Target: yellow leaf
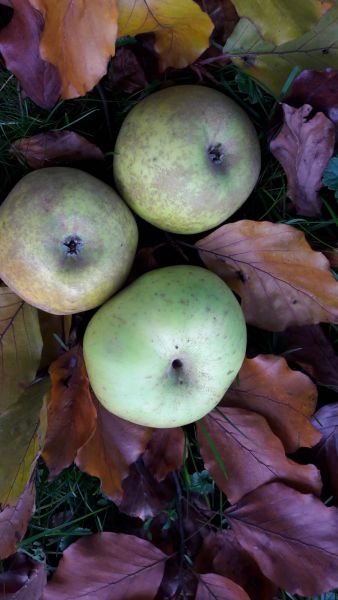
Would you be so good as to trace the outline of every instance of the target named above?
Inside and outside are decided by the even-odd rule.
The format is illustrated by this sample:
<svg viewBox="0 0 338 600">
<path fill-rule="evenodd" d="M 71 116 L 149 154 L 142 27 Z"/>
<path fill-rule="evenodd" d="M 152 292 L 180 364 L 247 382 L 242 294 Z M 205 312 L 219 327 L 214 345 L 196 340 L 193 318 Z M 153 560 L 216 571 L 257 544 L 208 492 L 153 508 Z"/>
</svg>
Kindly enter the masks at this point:
<svg viewBox="0 0 338 600">
<path fill-rule="evenodd" d="M 232 0 L 239 16 L 248 18 L 255 23 L 261 34 L 265 39 L 279 45 L 299 37 L 312 29 L 317 23 L 322 15 L 334 5 L 333 1 L 324 3 L 320 0 Z"/>
<path fill-rule="evenodd" d="M 37 310 L 26 303 L 4 285 L 0 290 L 0 387 L 1 391 L 0 402 L 0 414 L 16 401 L 25 388 L 33 380 L 39 365 L 42 347 L 42 343 Z"/>
<path fill-rule="evenodd" d="M 207 14 L 203 12 L 193 0 L 147 0 L 118 0 L 119 15 L 118 20 L 118 36 L 124 36 L 128 35 L 133 36 L 143 33 L 154 32 L 156 39 L 155 48 L 160 56 L 160 64 L 162 71 L 170 66 L 177 68 L 185 67 L 193 62 L 209 46 L 209 37 L 213 29 L 213 23 Z"/>
<path fill-rule="evenodd" d="M 263 83 L 275 93 L 279 94 L 292 70 L 297 66 L 300 70 L 307 69 L 314 69 L 321 70 L 329 67 L 338 68 L 338 42 L 337 38 L 338 20 L 338 4 L 324 15 L 313 29 L 302 36 L 283 44 L 277 45 L 266 40 L 262 37 L 254 23 L 245 17 L 241 18 L 223 49 L 224 54 L 228 55 L 236 65 Z"/>
<path fill-rule="evenodd" d="M 23 492 L 32 472 L 40 446 L 39 435 L 39 415 L 42 404 L 42 400 L 50 385 L 48 377 L 38 383 L 31 386 L 20 396 L 16 403 L 11 405 L 8 409 L 0 414 L 0 452 L 1 456 L 0 467 L 0 502 L 1 506 L 14 505 Z"/>
<path fill-rule="evenodd" d="M 45 25 L 40 46 L 40 52 L 43 59 L 55 65 L 58 69 L 62 82 L 62 97 L 69 98 L 85 95 L 88 90 L 92 89 L 105 73 L 110 56 L 114 54 L 117 29 L 117 13 L 116 0 L 59 0 L 30 0 L 31 5 L 42 13 L 45 21 Z"/>
</svg>

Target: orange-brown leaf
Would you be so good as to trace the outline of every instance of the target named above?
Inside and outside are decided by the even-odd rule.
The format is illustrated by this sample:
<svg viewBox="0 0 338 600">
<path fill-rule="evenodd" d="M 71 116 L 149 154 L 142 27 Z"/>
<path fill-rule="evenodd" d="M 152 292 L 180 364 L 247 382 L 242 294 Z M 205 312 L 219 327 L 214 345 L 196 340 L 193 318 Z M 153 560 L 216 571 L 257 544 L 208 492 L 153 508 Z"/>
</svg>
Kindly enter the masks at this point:
<svg viewBox="0 0 338 600">
<path fill-rule="evenodd" d="M 297 213 L 307 216 L 315 216 L 319 214 L 322 202 L 318 192 L 322 185 L 322 176 L 325 168 L 334 151 L 335 139 L 335 124 L 321 112 L 316 113 L 315 116 L 311 117 L 312 106 L 305 104 L 299 109 L 294 108 L 286 104 L 282 104 L 284 115 L 284 123 L 282 129 L 271 142 L 270 147 L 272 153 L 282 165 L 286 173 L 288 184 L 287 193 L 295 207 Z"/>
<path fill-rule="evenodd" d="M 4 559 L 16 552 L 17 545 L 21 540 L 25 533 L 30 519 L 33 513 L 35 506 L 35 491 L 36 493 L 33 476 L 26 486 L 22 494 L 15 505 L 4 508 L 0 513 L 0 560 Z"/>
<path fill-rule="evenodd" d="M 121 501 L 123 494 L 122 482 L 127 477 L 129 468 L 144 451 L 152 435 L 152 429 L 128 422 L 108 412 L 101 404 L 97 401 L 97 424 L 95 432 L 88 442 L 79 450 L 75 461 L 80 469 L 100 479 L 103 492 L 117 504 Z"/>
<path fill-rule="evenodd" d="M 164 553 L 149 542 L 131 535 L 105 532 L 87 537 L 83 537 L 66 549 L 56 572 L 44 593 L 43 600 L 68 600 L 72 598 L 83 598 L 99 600 L 123 600 L 150 599 L 155 597 L 163 576 L 166 557 Z"/>
<path fill-rule="evenodd" d="M 314 465 L 300 465 L 286 458 L 282 443 L 272 432 L 265 418 L 252 411 L 238 408 L 230 408 L 226 407 L 212 411 L 197 424 L 198 437 L 202 456 L 206 467 L 220 489 L 224 491 L 231 503 L 237 502 L 241 497 L 265 483 L 277 480 L 281 480 L 301 491 L 320 494 L 321 488 L 321 482 L 320 473 Z"/>
<path fill-rule="evenodd" d="M 225 281 L 242 299 L 242 306 L 247 322 L 258 327 L 272 331 L 281 331 L 292 325 L 316 324 L 320 322 L 338 323 L 338 283 L 330 272 L 329 263 L 322 253 L 313 251 L 302 232 L 288 225 L 243 220 L 233 223 L 224 225 L 200 241 L 196 245 L 202 259 L 208 268 L 220 275 Z"/>
<path fill-rule="evenodd" d="M 312 447 L 320 440 L 320 435 L 313 426 L 310 419 L 316 409 L 317 393 L 316 387 L 307 376 L 300 372 L 291 370 L 284 358 L 271 355 L 260 355 L 252 359 L 245 359 L 239 374 L 238 381 L 234 382 L 222 400 L 222 405 L 243 408 L 257 412 L 266 418 L 272 430 L 282 441 L 287 452 L 294 452 L 300 447 Z"/>
<path fill-rule="evenodd" d="M 71 98 L 85 95 L 105 74 L 109 57 L 114 54 L 117 29 L 117 11 L 116 0 L 83 0 L 77 3 L 70 0 L 30 0 L 31 5 L 42 14 L 45 24 L 40 46 L 40 51 L 43 59 L 57 67 L 62 81 L 62 97 Z"/>
<path fill-rule="evenodd" d="M 43 457 L 50 471 L 50 476 L 54 477 L 73 462 L 78 449 L 85 444 L 94 431 L 96 422 L 96 410 L 90 394 L 89 383 L 85 369 L 81 347 L 76 345 L 73 349 L 64 354 L 50 366 L 49 372 L 52 385 L 47 411 L 48 426 L 43 451 Z"/>
<path fill-rule="evenodd" d="M 144 464 L 156 480 L 161 481 L 171 472 L 180 469 L 184 461 L 185 437 L 181 427 L 168 429 L 155 429 L 143 456 Z"/>
</svg>

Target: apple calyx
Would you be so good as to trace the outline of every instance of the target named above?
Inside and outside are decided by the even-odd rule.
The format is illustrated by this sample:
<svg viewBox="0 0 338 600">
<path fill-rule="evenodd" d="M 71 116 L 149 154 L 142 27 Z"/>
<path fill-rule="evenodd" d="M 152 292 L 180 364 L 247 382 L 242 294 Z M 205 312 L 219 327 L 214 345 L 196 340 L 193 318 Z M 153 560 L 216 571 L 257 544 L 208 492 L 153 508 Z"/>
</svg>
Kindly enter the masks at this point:
<svg viewBox="0 0 338 600">
<path fill-rule="evenodd" d="M 207 150 L 207 154 L 208 158 L 213 164 L 217 165 L 221 164 L 224 160 L 225 156 L 225 149 L 223 144 L 221 143 L 215 143 L 217 144 L 210 145 Z"/>
<path fill-rule="evenodd" d="M 70 235 L 65 238 L 63 242 L 63 246 L 65 246 L 65 253 L 67 256 L 70 255 L 79 255 L 83 246 L 83 242 L 79 236 L 74 235 Z"/>
</svg>

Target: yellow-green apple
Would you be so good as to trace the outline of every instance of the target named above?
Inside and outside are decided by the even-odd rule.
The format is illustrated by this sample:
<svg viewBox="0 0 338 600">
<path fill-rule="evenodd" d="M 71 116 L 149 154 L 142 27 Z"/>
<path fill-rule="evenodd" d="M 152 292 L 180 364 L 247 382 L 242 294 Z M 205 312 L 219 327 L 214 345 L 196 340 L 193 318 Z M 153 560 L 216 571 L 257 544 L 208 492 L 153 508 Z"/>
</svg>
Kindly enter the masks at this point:
<svg viewBox="0 0 338 600">
<path fill-rule="evenodd" d="M 144 274 L 103 305 L 92 318 L 85 332 L 83 349 L 86 367 L 91 385 L 97 397 L 107 410 L 118 416 L 134 423 L 152 427 L 165 428 L 187 424 L 201 418 L 217 404 L 238 373 L 245 355 L 246 341 L 246 326 L 241 308 L 233 293 L 218 276 L 202 267 L 181 265 L 161 268 Z"/>
<path fill-rule="evenodd" d="M 256 183 L 260 170 L 260 148 L 255 129 L 244 110 L 231 99 L 222 93 L 211 88 L 195 85 L 181 85 L 167 88 L 155 93 L 138 103 L 130 112 L 123 123 L 117 139 L 114 154 L 114 169 L 115 181 L 121 195 L 134 211 L 143 218 L 159 228 L 175 233 L 190 234 L 201 232 L 217 226 L 231 216 L 247 199 Z"/>
<path fill-rule="evenodd" d="M 136 222 L 128 207 L 112 188 L 96 178 L 78 169 L 62 167 L 51 167 L 32 172 L 22 178 L 12 190 L 0 208 L 0 277 L 9 287 L 30 304 L 54 314 L 68 314 L 88 310 L 101 304 L 120 288 L 129 273 L 135 254 L 138 238 Z"/>
</svg>

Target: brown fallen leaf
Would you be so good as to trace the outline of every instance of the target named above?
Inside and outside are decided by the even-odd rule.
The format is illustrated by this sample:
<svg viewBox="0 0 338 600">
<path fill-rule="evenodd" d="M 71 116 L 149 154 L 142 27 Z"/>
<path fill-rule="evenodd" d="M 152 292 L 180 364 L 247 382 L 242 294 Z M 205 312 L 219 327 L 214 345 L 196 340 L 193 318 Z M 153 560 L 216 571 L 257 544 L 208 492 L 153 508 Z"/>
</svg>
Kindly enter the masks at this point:
<svg viewBox="0 0 338 600">
<path fill-rule="evenodd" d="M 144 71 L 134 52 L 129 48 L 125 46 L 116 49 L 116 53 L 111 62 L 111 67 L 109 71 L 111 85 L 120 89 L 131 94 L 138 90 L 146 87 L 149 83 L 147 79 Z"/>
<path fill-rule="evenodd" d="M 198 0 L 198 3 L 205 12 L 209 15 L 213 22 L 214 26 L 213 38 L 220 44 L 224 45 L 227 39 L 232 32 L 239 19 L 235 6 L 230 0 Z"/>
<path fill-rule="evenodd" d="M 287 452 L 291 453 L 302 447 L 311 447 L 319 442 L 320 437 L 310 420 L 316 409 L 317 395 L 317 388 L 306 375 L 298 371 L 291 370 L 284 358 L 271 355 L 259 355 L 252 359 L 245 359 L 237 379 L 226 393 L 220 406 L 244 408 L 251 410 L 265 417 L 274 433 L 282 441 Z"/>
<path fill-rule="evenodd" d="M 232 504 L 239 501 L 244 495 L 254 490 L 261 485 L 270 481 L 281 480 L 300 491 L 320 494 L 322 485 L 319 470 L 313 465 L 300 465 L 286 458 L 284 448 L 278 437 L 273 434 L 265 418 L 255 412 L 239 408 L 222 408 L 212 411 L 197 424 L 197 431 L 201 454 L 206 468 L 220 489 L 225 493 Z"/>
<path fill-rule="evenodd" d="M 119 510 L 131 516 L 138 517 L 143 520 L 154 516 L 167 508 L 169 503 L 175 495 L 175 487 L 169 475 L 165 480 L 160 482 L 153 478 L 144 465 L 142 460 L 138 459 L 129 469 L 129 475 L 122 481 L 123 493 L 123 497 L 119 506 Z"/>
<path fill-rule="evenodd" d="M 246 592 L 239 586 L 228 578 L 212 573 L 200 575 L 195 599 L 198 600 L 251 600 L 250 599 Z"/>
<path fill-rule="evenodd" d="M 217 273 L 242 299 L 242 308 L 248 323 L 271 331 L 282 331 L 288 327 L 295 325 L 316 324 L 320 322 L 338 323 L 338 283 L 331 274 L 328 260 L 319 252 L 313 251 L 301 231 L 289 225 L 244 220 L 222 226 L 195 244 L 203 261 L 209 269 Z"/>
<path fill-rule="evenodd" d="M 3 560 L 16 552 L 17 545 L 21 540 L 26 532 L 29 521 L 35 509 L 35 495 L 36 493 L 33 476 L 26 485 L 25 489 L 15 505 L 5 507 L 0 512 L 0 560 Z"/>
<path fill-rule="evenodd" d="M 94 433 L 87 443 L 78 450 L 75 462 L 80 469 L 100 479 L 103 492 L 116 503 L 120 503 L 123 495 L 122 481 L 127 477 L 130 465 L 135 462 L 144 451 L 151 437 L 153 430 L 124 420 L 109 412 L 96 400 L 97 418 L 97 425 Z"/>
<path fill-rule="evenodd" d="M 72 598 L 103 600 L 110 598 L 116 600 L 145 600 L 155 597 L 163 576 L 165 561 L 167 557 L 164 553 L 149 542 L 131 535 L 104 532 L 88 537 L 83 537 L 66 549 L 55 573 L 46 588 L 42 600 L 68 600 Z"/>
<path fill-rule="evenodd" d="M 325 168 L 334 151 L 335 137 L 335 126 L 321 111 L 312 116 L 312 105 L 304 104 L 301 108 L 296 109 L 286 104 L 282 104 L 284 115 L 284 123 L 280 133 L 270 142 L 270 150 L 282 165 L 286 173 L 288 184 L 287 194 L 296 208 L 296 212 L 305 216 L 315 216 L 319 214 L 322 202 L 318 192 L 322 186 L 322 176 Z"/>
<path fill-rule="evenodd" d="M 88 377 L 84 365 L 82 350 L 81 346 L 76 346 L 51 364 L 49 371 L 52 386 L 50 392 L 47 410 L 47 419 L 48 425 L 42 455 L 49 469 L 50 478 L 57 476 L 62 470 L 73 463 L 78 449 L 85 444 L 94 432 L 96 424 L 96 410 L 90 393 Z"/>
<path fill-rule="evenodd" d="M 262 574 L 253 558 L 240 545 L 232 530 L 228 529 L 226 531 L 218 532 L 212 531 L 205 535 L 200 549 L 194 563 L 194 567 L 197 572 L 204 573 L 213 572 L 226 577 L 233 581 L 246 591 L 250 598 L 262 600 L 271 600 L 277 592 L 277 587 Z"/>
<path fill-rule="evenodd" d="M 282 349 L 287 355 L 288 359 L 297 363 L 308 373 L 315 379 L 318 385 L 327 386 L 338 392 L 338 357 L 335 350 L 326 336 L 320 325 L 309 325 L 302 327 L 293 327 L 289 328 L 280 334 L 280 341 Z"/>
<path fill-rule="evenodd" d="M 61 90 L 61 81 L 57 70 L 55 66 L 43 60 L 40 55 L 39 48 L 40 40 L 44 24 L 41 14 L 31 6 L 29 0 L 12 0 L 14 13 L 9 25 L 0 31 L 0 51 L 5 61 L 7 69 L 14 73 L 18 79 L 24 91 L 35 103 L 44 108 L 48 109 L 52 108 L 60 96 Z"/>
<path fill-rule="evenodd" d="M 178 427 L 169 429 L 155 429 L 146 449 L 143 455 L 143 460 L 145 465 L 153 477 L 159 481 L 163 481 L 170 472 L 178 470 L 182 467 L 184 461 L 185 445 L 185 438 L 183 429 Z"/>
<path fill-rule="evenodd" d="M 26 161 L 28 165 L 34 169 L 85 160 L 104 160 L 103 152 L 94 144 L 75 132 L 64 130 L 62 131 L 52 131 L 36 135 L 29 138 L 22 138 L 15 141 L 11 146 L 12 151 L 22 160 Z"/>
<path fill-rule="evenodd" d="M 314 596 L 338 586 L 338 509 L 334 507 L 327 508 L 318 498 L 310 494 L 303 494 L 281 483 L 276 482 L 264 485 L 244 497 L 237 505 L 226 510 L 225 516 L 240 544 L 252 557 L 266 576 L 277 585 L 291 593 L 307 596 Z"/>
<path fill-rule="evenodd" d="M 8 559 L 5 563 L 4 568 L 0 574 L 0 587 L 4 600 L 40 600 L 43 591 L 47 582 L 47 573 L 45 564 L 34 560 L 22 552 L 19 552 Z"/>
<path fill-rule="evenodd" d="M 285 99 L 288 105 L 296 107 L 300 107 L 304 104 L 309 104 L 317 111 L 323 112 L 331 121 L 338 125 L 338 69 L 326 68 L 321 71 L 317 70 L 305 69 L 295 78 L 291 87 Z"/>
<path fill-rule="evenodd" d="M 117 8 L 115 0 L 103 0 L 98 3 L 86 0 L 80 3 L 75 3 L 70 0 L 30 0 L 31 5 L 40 12 L 45 23 L 40 45 L 40 52 L 43 59 L 56 66 L 62 81 L 62 97 L 69 98 L 83 96 L 96 85 L 106 72 L 109 57 L 114 54 L 117 31 Z"/>
<path fill-rule="evenodd" d="M 323 473 L 327 476 L 331 486 L 338 499 L 338 403 L 332 403 L 324 406 L 317 411 L 312 420 L 315 427 L 320 431 L 322 438 L 318 445 L 315 448 L 315 461 L 320 467 Z"/>
</svg>

